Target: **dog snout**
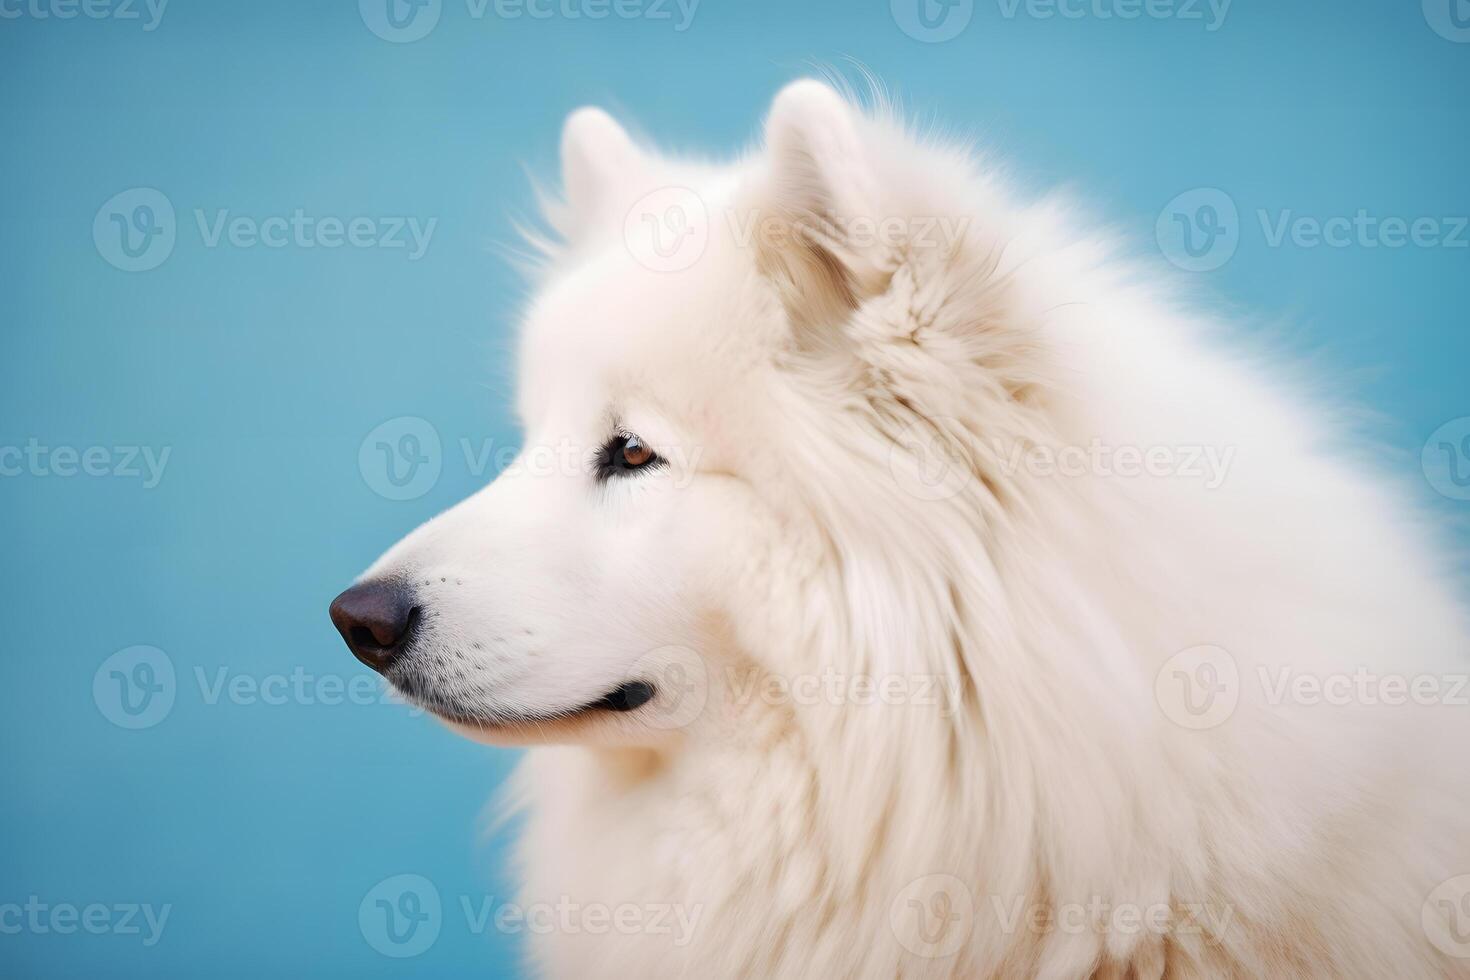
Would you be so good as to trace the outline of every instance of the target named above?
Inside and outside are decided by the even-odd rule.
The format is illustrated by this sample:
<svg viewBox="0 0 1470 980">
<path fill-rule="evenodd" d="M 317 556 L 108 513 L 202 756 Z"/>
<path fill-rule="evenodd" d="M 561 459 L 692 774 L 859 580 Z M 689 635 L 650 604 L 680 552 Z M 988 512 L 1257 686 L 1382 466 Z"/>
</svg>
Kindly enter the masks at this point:
<svg viewBox="0 0 1470 980">
<path fill-rule="evenodd" d="M 336 597 L 331 604 L 329 612 L 332 621 L 355 656 L 364 664 L 379 672 L 386 671 L 408 647 L 420 612 L 411 589 L 399 582 L 390 580 L 371 580 L 356 584 Z"/>
</svg>

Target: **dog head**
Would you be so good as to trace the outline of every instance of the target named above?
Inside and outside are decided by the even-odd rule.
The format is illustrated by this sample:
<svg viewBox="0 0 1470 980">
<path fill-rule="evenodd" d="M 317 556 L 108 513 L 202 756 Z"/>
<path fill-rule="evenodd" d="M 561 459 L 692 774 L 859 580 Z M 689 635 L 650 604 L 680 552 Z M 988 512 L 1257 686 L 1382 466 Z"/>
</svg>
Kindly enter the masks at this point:
<svg viewBox="0 0 1470 980">
<path fill-rule="evenodd" d="M 972 541 L 977 513 L 954 504 L 979 488 L 975 459 L 935 448 L 977 396 L 1015 397 L 1010 364 L 971 321 L 996 303 L 985 246 L 966 218 L 969 204 L 940 199 L 935 187 L 972 185 L 958 158 L 922 148 L 894 125 L 865 117 L 827 85 L 803 80 L 781 91 L 769 114 L 762 148 L 733 165 L 713 166 L 662 157 L 640 147 L 601 110 L 581 109 L 568 118 L 561 144 L 564 196 L 547 214 L 559 238 L 524 319 L 519 356 L 518 407 L 526 438 L 522 454 L 493 483 L 397 543 L 333 604 L 332 617 L 352 650 L 409 698 L 476 738 L 499 743 L 641 741 L 733 721 L 728 680 L 740 670 L 817 671 L 818 647 L 869 657 L 844 669 L 927 670 L 954 679 L 956 664 L 919 663 L 913 617 L 904 625 L 868 604 L 946 594 L 942 579 L 905 578 L 895 554 L 930 540 Z M 961 373 L 988 359 L 983 385 L 969 385 Z M 948 518 L 914 520 L 915 507 L 944 507 Z M 943 636 L 949 610 L 925 628 Z M 933 493 L 948 480 L 962 485 L 953 493 Z M 946 574 L 931 562 L 922 576 Z"/>
</svg>

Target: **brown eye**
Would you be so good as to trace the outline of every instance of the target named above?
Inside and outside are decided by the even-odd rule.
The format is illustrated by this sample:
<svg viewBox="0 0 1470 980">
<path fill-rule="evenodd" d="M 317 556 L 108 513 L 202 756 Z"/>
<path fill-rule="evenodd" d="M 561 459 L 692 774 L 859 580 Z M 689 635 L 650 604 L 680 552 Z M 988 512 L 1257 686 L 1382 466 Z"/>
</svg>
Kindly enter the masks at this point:
<svg viewBox="0 0 1470 980">
<path fill-rule="evenodd" d="M 611 439 L 599 449 L 593 461 L 595 475 L 599 483 L 618 476 L 631 476 L 641 471 L 655 469 L 665 465 L 665 461 L 633 434 L 619 434 Z"/>
<path fill-rule="evenodd" d="M 652 451 L 643 445 L 636 436 L 631 436 L 626 439 L 621 450 L 624 465 L 630 468 L 635 468 L 643 466 L 653 459 L 654 455 Z"/>
</svg>

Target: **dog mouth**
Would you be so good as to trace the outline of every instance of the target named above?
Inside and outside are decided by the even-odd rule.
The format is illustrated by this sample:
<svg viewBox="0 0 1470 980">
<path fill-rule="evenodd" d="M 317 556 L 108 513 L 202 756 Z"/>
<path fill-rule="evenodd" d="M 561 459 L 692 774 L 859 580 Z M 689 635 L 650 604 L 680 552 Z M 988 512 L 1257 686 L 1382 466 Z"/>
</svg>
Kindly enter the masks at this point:
<svg viewBox="0 0 1470 980">
<path fill-rule="evenodd" d="M 394 679 L 394 685 L 412 702 L 448 722 L 468 727 L 494 730 L 515 729 L 565 722 L 602 713 L 621 714 L 634 711 L 653 700 L 657 692 L 653 684 L 646 681 L 631 681 L 622 684 L 595 700 L 579 705 L 554 711 L 535 713 L 507 711 L 491 711 L 450 703 L 443 698 L 422 690 L 410 678 Z"/>
</svg>

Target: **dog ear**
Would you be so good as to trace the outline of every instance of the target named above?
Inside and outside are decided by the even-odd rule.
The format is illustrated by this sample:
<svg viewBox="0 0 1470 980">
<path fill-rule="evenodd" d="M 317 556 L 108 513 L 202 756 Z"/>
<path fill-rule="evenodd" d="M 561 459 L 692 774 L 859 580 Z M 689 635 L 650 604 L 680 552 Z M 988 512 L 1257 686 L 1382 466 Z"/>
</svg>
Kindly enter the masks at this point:
<svg viewBox="0 0 1470 980">
<path fill-rule="evenodd" d="M 847 234 L 855 219 L 876 219 L 873 175 L 860 137 L 857 113 L 832 87 L 814 80 L 801 80 L 784 87 L 774 101 L 764 128 L 769 165 L 768 182 L 764 192 L 763 225 L 780 233 L 761 236 L 758 255 L 762 272 L 774 283 L 794 324 L 806 330 L 843 323 L 863 298 L 881 287 L 882 274 L 874 259 Z"/>
<path fill-rule="evenodd" d="M 640 152 L 628 134 L 608 113 L 594 107 L 583 107 L 572 112 L 564 123 L 560 147 L 563 187 L 570 237 L 576 237 L 576 232 L 587 225 L 595 215 L 608 206 L 618 187 L 626 183 L 632 170 L 641 158 Z"/>
</svg>

